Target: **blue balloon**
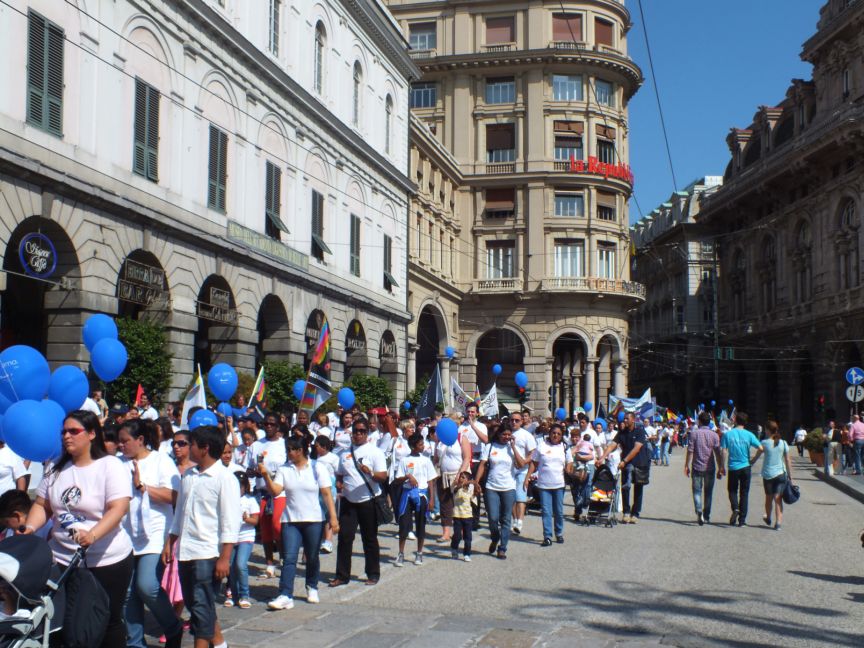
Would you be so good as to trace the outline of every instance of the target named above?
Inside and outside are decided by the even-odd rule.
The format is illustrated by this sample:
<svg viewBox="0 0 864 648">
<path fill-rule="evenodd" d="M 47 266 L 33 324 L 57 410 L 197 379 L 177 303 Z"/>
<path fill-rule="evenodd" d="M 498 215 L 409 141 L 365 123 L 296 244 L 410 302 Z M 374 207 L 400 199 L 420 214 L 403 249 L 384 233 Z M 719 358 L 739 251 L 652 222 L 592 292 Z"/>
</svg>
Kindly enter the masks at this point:
<svg viewBox="0 0 864 648">
<path fill-rule="evenodd" d="M 215 426 L 218 424 L 218 420 L 215 414 L 209 410 L 202 409 L 194 413 L 189 421 L 189 430 L 193 430 L 198 427 L 203 426 Z"/>
<path fill-rule="evenodd" d="M 436 429 L 436 434 L 439 441 L 445 445 L 451 446 L 456 443 L 458 436 L 458 426 L 452 419 L 446 418 L 442 418 L 438 423 Z"/>
<path fill-rule="evenodd" d="M 99 341 L 106 338 L 116 340 L 118 339 L 118 329 L 113 319 L 105 314 L 94 314 L 89 317 L 85 323 L 82 332 L 83 341 L 87 349 L 92 353 L 94 348 Z"/>
<path fill-rule="evenodd" d="M 585 411 L 587 413 L 591 411 L 593 407 L 593 404 L 589 401 L 584 403 L 582 407 Z"/>
<path fill-rule="evenodd" d="M 447 358 L 448 358 L 452 359 L 455 355 L 456 351 L 453 346 L 447 346 L 445 351 Z"/>
<path fill-rule="evenodd" d="M 5 440 L 11 450 L 26 460 L 41 462 L 58 457 L 61 453 L 61 431 L 66 413 L 61 406 L 53 401 L 39 401 L 27 399 L 14 403 L 7 411 L 3 420 L 3 432 Z"/>
<path fill-rule="evenodd" d="M 728 403 L 730 406 L 734 405 L 734 403 L 733 399 L 730 399 L 729 398 Z"/>
<path fill-rule="evenodd" d="M 13 403 L 20 400 L 29 400 L 40 401 L 45 395 L 49 386 L 51 375 L 49 365 L 41 353 L 32 347 L 21 345 L 15 345 L 4 350 L 0 355 L 0 394 Z"/>
<path fill-rule="evenodd" d="M 625 412 L 623 411 L 619 411 L 617 415 L 617 421 L 620 423 L 624 421 L 625 417 Z"/>
<path fill-rule="evenodd" d="M 218 363 L 212 367 L 208 373 L 208 386 L 212 394 L 220 401 L 226 401 L 233 397 L 237 389 L 238 383 L 238 378 L 236 370 L 226 363 Z"/>
<path fill-rule="evenodd" d="M 91 362 L 93 369 L 99 378 L 107 382 L 111 382 L 120 376 L 125 369 L 128 359 L 126 348 L 122 343 L 115 339 L 107 338 L 103 338 L 94 347 L 91 352 Z"/>
<path fill-rule="evenodd" d="M 64 365 L 56 369 L 50 379 L 48 397 L 60 405 L 66 413 L 79 409 L 88 397 L 89 385 L 86 375 L 78 367 L 71 365 Z"/>
<path fill-rule="evenodd" d="M 293 387 L 293 394 L 296 400 L 301 400 L 306 386 L 306 381 L 302 379 L 299 379 L 294 382 Z"/>
<path fill-rule="evenodd" d="M 352 389 L 347 387 L 344 387 L 339 390 L 337 398 L 339 404 L 344 410 L 350 409 L 354 406 L 356 399 L 355 395 Z"/>
<path fill-rule="evenodd" d="M 0 442 L 1 442 L 5 443 L 5 439 L 3 436 L 3 420 L 4 416 L 0 413 Z"/>
<path fill-rule="evenodd" d="M 715 400 L 711 400 L 710 403 L 711 407 L 714 407 L 716 405 L 716 401 Z"/>
<path fill-rule="evenodd" d="M 604 431 L 608 430 L 607 429 L 607 423 L 605 420 L 601 419 L 597 419 L 593 421 L 593 426 L 595 426 L 599 424 Z"/>
<path fill-rule="evenodd" d="M 222 416 L 226 418 L 234 416 L 234 409 L 230 403 L 222 401 L 217 407 L 217 410 Z"/>
<path fill-rule="evenodd" d="M 412 407 L 412 405 L 410 401 L 406 400 L 407 401 L 404 401 L 402 406 L 406 411 L 410 411 Z"/>
<path fill-rule="evenodd" d="M 514 380 L 518 388 L 525 388 L 528 384 L 528 375 L 524 372 L 520 371 L 515 374 Z"/>
<path fill-rule="evenodd" d="M 493 375 L 497 376 L 501 374 L 502 373 L 502 369 L 501 365 L 496 363 L 492 367 L 492 371 Z"/>
<path fill-rule="evenodd" d="M 0 413 L 5 413 L 8 409 L 14 402 L 8 399 L 0 392 Z M 2 383 L 2 374 L 0 374 L 0 383 Z"/>
<path fill-rule="evenodd" d="M 566 419 L 567 415 L 565 408 L 561 407 L 558 407 L 555 412 L 555 416 L 558 421 L 563 421 Z"/>
</svg>

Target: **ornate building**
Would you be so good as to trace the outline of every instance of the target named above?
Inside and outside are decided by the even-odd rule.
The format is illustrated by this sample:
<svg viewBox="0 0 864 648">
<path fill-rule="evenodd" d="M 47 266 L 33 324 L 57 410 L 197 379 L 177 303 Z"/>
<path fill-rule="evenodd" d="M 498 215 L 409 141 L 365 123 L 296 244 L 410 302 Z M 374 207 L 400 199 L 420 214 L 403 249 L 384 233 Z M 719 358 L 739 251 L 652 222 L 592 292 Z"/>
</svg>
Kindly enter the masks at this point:
<svg viewBox="0 0 864 648">
<path fill-rule="evenodd" d="M 310 2 L 207 0 L 84 2 L 9 0 L 0 27 L 5 56 L 0 65 L 0 238 L 4 272 L 0 276 L 3 346 L 26 342 L 44 351 L 53 365 L 70 361 L 85 367 L 89 358 L 81 342 L 81 324 L 93 312 L 153 318 L 165 325 L 174 362 L 173 398 L 187 386 L 197 362 L 204 371 L 218 359 L 250 373 L 266 357 L 305 363 L 317 340 L 323 315 L 331 321 L 334 383 L 355 371 L 385 375 L 398 394 L 404 391 L 407 335 L 407 214 L 414 183 L 408 178 L 408 83 L 418 75 L 397 25 L 376 0 Z"/>
<path fill-rule="evenodd" d="M 718 235 L 719 277 L 719 346 L 729 348 L 733 355 L 720 360 L 720 398 L 732 398 L 758 418 L 776 417 L 787 431 L 800 422 L 807 425 L 835 416 L 846 420 L 851 408 L 845 397 L 845 370 L 860 365 L 864 324 L 864 288 L 861 284 L 861 226 L 864 196 L 864 1 L 832 0 L 821 8 L 817 31 L 803 46 L 801 57 L 814 65 L 812 81 L 794 80 L 778 106 L 761 106 L 747 129 L 732 129 L 727 139 L 731 153 L 722 188 L 705 198 L 697 221 Z"/>
<path fill-rule="evenodd" d="M 542 409 L 604 401 L 609 392 L 626 393 L 628 310 L 644 299 L 644 287 L 629 280 L 628 199 L 631 193 L 627 104 L 642 82 L 641 72 L 627 54 L 626 36 L 631 17 L 621 0 L 599 0 L 579 2 L 418 2 L 391 0 L 387 3 L 410 43 L 412 57 L 423 75 L 411 88 L 412 111 L 452 155 L 442 169 L 443 187 L 462 178 L 452 202 L 453 224 L 434 205 L 415 212 L 410 223 L 412 278 L 423 275 L 424 285 L 411 300 L 418 327 L 408 343 L 416 345 L 415 380 L 437 362 L 448 365 L 444 351 L 448 343 L 458 351 L 450 369 L 468 390 L 490 388 L 492 364 L 502 364 L 503 372 L 496 382 L 506 400 L 515 401 L 514 373 L 522 369 L 529 375 L 529 405 Z M 449 265 L 437 253 L 449 247 Z M 412 173 L 425 174 L 423 168 L 412 166 Z"/>
</svg>

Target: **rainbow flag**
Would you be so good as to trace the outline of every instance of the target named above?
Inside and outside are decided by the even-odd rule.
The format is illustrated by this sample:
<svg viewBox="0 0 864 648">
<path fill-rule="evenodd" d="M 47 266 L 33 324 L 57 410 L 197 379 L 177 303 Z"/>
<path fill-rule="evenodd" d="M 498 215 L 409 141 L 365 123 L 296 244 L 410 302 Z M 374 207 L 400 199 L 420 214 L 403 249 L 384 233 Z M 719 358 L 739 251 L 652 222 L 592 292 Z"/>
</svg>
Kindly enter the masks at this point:
<svg viewBox="0 0 864 648">
<path fill-rule="evenodd" d="M 672 422 L 676 420 L 678 416 L 676 412 L 670 409 L 672 408 L 667 408 L 666 413 L 666 419 L 668 422 Z"/>
<path fill-rule="evenodd" d="M 473 399 L 474 403 L 478 405 L 478 409 L 480 405 L 482 400 L 481 394 L 479 390 L 479 384 L 475 389 L 474 396 L 473 394 Z"/>
<path fill-rule="evenodd" d="M 298 408 L 311 414 L 330 398 L 332 391 L 332 385 L 330 381 L 330 371 L 331 367 L 330 356 L 331 337 L 328 320 L 324 318 L 322 322 L 318 340 L 312 355 L 303 395 Z"/>
<path fill-rule="evenodd" d="M 262 366 L 259 371 L 258 375 L 249 400 L 247 410 L 252 409 L 263 418 L 265 414 L 264 408 L 266 385 L 264 367 Z"/>
</svg>

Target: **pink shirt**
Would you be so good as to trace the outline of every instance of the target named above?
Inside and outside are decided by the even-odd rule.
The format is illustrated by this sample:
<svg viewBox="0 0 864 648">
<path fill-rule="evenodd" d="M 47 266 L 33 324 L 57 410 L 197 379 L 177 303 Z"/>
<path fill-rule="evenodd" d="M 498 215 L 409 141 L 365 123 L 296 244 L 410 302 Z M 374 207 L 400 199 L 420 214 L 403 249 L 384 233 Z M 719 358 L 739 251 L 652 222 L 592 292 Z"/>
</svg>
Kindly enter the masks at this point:
<svg viewBox="0 0 864 648">
<path fill-rule="evenodd" d="M 860 421 L 853 422 L 851 426 L 851 439 L 854 441 L 864 441 L 864 422 Z"/>
</svg>

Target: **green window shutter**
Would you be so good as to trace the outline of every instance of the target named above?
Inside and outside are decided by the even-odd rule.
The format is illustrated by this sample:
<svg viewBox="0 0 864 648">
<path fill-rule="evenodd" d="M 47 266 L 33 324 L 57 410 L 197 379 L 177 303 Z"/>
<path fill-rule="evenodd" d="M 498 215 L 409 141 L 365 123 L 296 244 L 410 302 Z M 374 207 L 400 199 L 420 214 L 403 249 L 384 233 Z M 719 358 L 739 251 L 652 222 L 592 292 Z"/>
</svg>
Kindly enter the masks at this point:
<svg viewBox="0 0 864 648">
<path fill-rule="evenodd" d="M 360 218 L 352 213 L 350 216 L 351 221 L 350 238 L 350 270 L 352 275 L 360 277 Z"/>
<path fill-rule="evenodd" d="M 45 20 L 40 16 L 31 12 L 28 17 L 28 58 L 27 81 L 28 86 L 27 93 L 27 122 L 40 127 L 44 127 L 44 99 L 45 95 L 44 86 L 45 64 Z"/>
<path fill-rule="evenodd" d="M 28 16 L 27 110 L 27 122 L 62 137 L 63 60 L 64 54 L 64 31 L 36 13 L 30 12 Z"/>
<path fill-rule="evenodd" d="M 227 161 L 227 134 L 211 124 L 209 134 L 208 184 L 208 207 L 225 213 L 226 207 Z"/>
<path fill-rule="evenodd" d="M 219 158 L 219 209 L 224 212 L 227 204 L 227 149 L 228 141 L 227 134 L 219 130 L 219 149 L 220 153 Z"/>
<path fill-rule="evenodd" d="M 146 141 L 147 119 L 147 85 L 139 79 L 135 80 L 135 100 L 134 129 L 133 173 L 146 176 Z"/>
<path fill-rule="evenodd" d="M 146 102 L 147 106 L 147 111 L 145 151 L 146 157 L 146 177 L 153 182 L 158 182 L 158 155 L 159 133 L 159 118 L 160 92 L 150 85 L 146 86 L 147 92 Z"/>
<path fill-rule="evenodd" d="M 46 32 L 47 38 L 46 94 L 47 130 L 58 135 L 62 135 L 63 66 L 64 52 L 64 32 L 54 24 L 49 24 Z"/>
</svg>

